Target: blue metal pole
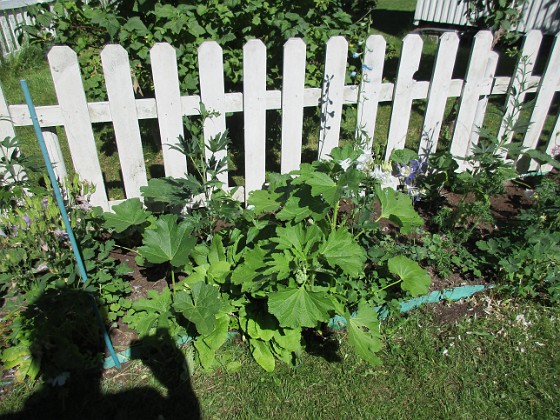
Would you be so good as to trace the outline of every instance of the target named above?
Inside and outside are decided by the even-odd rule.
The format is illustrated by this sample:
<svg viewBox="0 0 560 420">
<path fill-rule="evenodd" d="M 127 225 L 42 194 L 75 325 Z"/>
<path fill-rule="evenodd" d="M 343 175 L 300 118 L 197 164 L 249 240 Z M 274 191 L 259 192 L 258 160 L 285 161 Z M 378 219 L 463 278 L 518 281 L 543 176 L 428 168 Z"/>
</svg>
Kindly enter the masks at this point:
<svg viewBox="0 0 560 420">
<path fill-rule="evenodd" d="M 39 124 L 36 112 L 28 87 L 26 80 L 20 80 L 20 82 L 30 114 L 39 144 L 47 169 L 47 170 L 56 199 L 71 245 L 82 281 L 86 283 L 88 279 L 86 269 L 82 257 L 80 253 L 78 244 L 74 235 L 68 216 L 58 182 L 54 172 L 53 168 Z M 104 338 L 105 343 L 114 361 L 116 367 L 120 369 L 120 363 L 117 356 L 98 309 L 94 301 L 93 303 L 96 316 Z"/>
</svg>

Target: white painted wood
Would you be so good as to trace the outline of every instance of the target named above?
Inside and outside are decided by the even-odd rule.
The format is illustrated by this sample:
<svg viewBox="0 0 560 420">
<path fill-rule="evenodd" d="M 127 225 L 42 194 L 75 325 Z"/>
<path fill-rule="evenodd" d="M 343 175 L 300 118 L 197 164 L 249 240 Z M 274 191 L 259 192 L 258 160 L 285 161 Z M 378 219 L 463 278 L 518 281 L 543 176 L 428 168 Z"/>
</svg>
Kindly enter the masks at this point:
<svg viewBox="0 0 560 420">
<path fill-rule="evenodd" d="M 327 158 L 332 149 L 339 145 L 340 128 L 342 112 L 348 50 L 348 43 L 344 37 L 339 36 L 328 39 L 326 50 L 325 69 L 321 99 L 321 128 L 320 132 L 318 158 L 323 159 Z"/>
<path fill-rule="evenodd" d="M 3 41 L 4 47 L 4 56 L 12 53 L 16 50 L 13 39 L 7 16 L 4 14 L 0 14 L 0 29 L 2 32 L 4 43 Z"/>
<path fill-rule="evenodd" d="M 302 145 L 303 137 L 304 91 L 306 59 L 306 46 L 303 40 L 298 38 L 291 38 L 284 45 L 284 51 L 282 97 L 282 117 L 281 140 L 281 172 L 284 173 L 299 169 L 301 162 Z"/>
<path fill-rule="evenodd" d="M 246 201 L 250 192 L 261 189 L 265 181 L 266 106 L 266 48 L 263 42 L 259 40 L 250 40 L 243 46 L 243 103 L 245 136 L 244 137 L 245 187 L 245 199 Z"/>
<path fill-rule="evenodd" d="M 519 106 L 515 106 L 524 102 L 526 95 L 531 84 L 530 78 L 532 74 L 537 56 L 542 40 L 542 35 L 540 31 L 531 31 L 524 39 L 521 56 L 517 63 L 515 71 L 508 88 L 508 93 L 505 104 L 505 117 L 502 121 L 498 134 L 498 138 L 504 144 L 510 143 L 514 134 L 513 128 L 518 120 L 520 111 Z"/>
<path fill-rule="evenodd" d="M 523 141 L 523 145 L 528 148 L 533 149 L 537 147 L 540 135 L 544 126 L 555 91 L 554 87 L 558 86 L 560 82 L 560 34 L 556 34 L 552 50 L 547 63 L 545 71 L 541 79 L 538 89 L 534 108 L 529 121 L 529 127 Z M 536 162 L 532 162 L 530 168 L 532 170 L 536 169 Z M 520 162 L 521 166 L 524 163 Z"/>
<path fill-rule="evenodd" d="M 215 41 L 206 41 L 199 47 L 198 52 L 201 98 L 208 112 L 217 112 L 219 115 L 214 115 L 205 119 L 203 123 L 203 130 L 206 143 L 212 138 L 226 131 L 226 116 L 223 55 L 222 49 Z M 224 188 L 228 188 L 228 173 L 226 172 L 218 175 L 218 179 L 222 182 Z M 227 149 L 216 153 L 216 158 L 219 160 L 227 157 Z M 209 159 L 211 153 L 206 149 L 206 158 Z"/>
<path fill-rule="evenodd" d="M 8 14 L 8 22 L 10 29 L 12 38 L 14 45 L 15 51 L 20 50 L 21 46 L 18 40 L 17 25 L 17 23 L 14 15 L 14 11 L 10 11 L 12 12 Z"/>
<path fill-rule="evenodd" d="M 81 178 L 90 182 L 95 186 L 95 191 L 91 197 L 91 204 L 101 206 L 108 211 L 108 201 L 102 173 L 99 160 L 85 94 L 76 53 L 68 47 L 60 46 L 54 46 L 47 55 L 56 93 L 62 114 L 66 133 L 74 167 Z"/>
<path fill-rule="evenodd" d="M 390 121 L 387 146 L 385 153 L 385 160 L 389 160 L 392 151 L 396 149 L 402 149 L 405 147 L 410 117 L 413 98 L 412 92 L 416 83 L 414 76 L 419 67 L 423 43 L 422 38 L 418 35 L 409 34 L 404 38 L 399 65 L 393 100 L 393 107 Z"/>
<path fill-rule="evenodd" d="M 551 156 L 554 148 L 560 148 L 560 115 L 556 118 L 556 122 L 549 141 L 547 146 L 546 153 Z M 552 165 L 543 165 L 541 171 L 546 173 L 552 170 Z"/>
<path fill-rule="evenodd" d="M 45 143 L 49 157 L 53 166 L 53 170 L 56 176 L 60 182 L 64 183 L 68 175 L 58 137 L 56 132 L 56 128 L 52 127 L 48 128 L 42 129 L 42 132 Z"/>
<path fill-rule="evenodd" d="M 484 125 L 484 119 L 491 90 L 491 85 L 494 79 L 499 57 L 498 53 L 492 51 L 489 55 L 484 78 L 482 84 L 488 88 L 481 89 L 481 93 L 483 96 L 479 99 L 473 123 L 473 129 L 471 132 L 469 143 L 469 150 L 478 143 L 480 129 L 482 129 Z"/>
<path fill-rule="evenodd" d="M 419 150 L 419 155 L 425 157 L 436 151 L 444 117 L 447 100 L 450 95 L 450 91 L 452 80 L 452 75 L 455 64 L 459 43 L 459 38 L 457 34 L 449 32 L 444 34 L 440 37 L 437 54 L 427 99 L 428 99 L 421 135 Z"/>
<path fill-rule="evenodd" d="M 483 84 L 493 39 L 492 33 L 488 31 L 481 31 L 475 37 L 474 45 L 472 49 L 461 99 L 450 151 L 452 155 L 460 158 L 468 156 L 469 150 L 470 136 L 473 129 L 479 98 L 482 93 Z M 460 166 L 465 163 L 460 159 L 458 162 Z"/>
<path fill-rule="evenodd" d="M 1 84 L 0 85 L 0 140 L 3 140 L 8 137 L 13 139 L 16 135 L 14 127 L 9 111 L 8 105 L 5 97 L 3 91 Z M 19 165 L 15 165 L 14 169 L 18 179 L 22 180 L 27 178 L 27 175 L 24 169 Z M 0 157 L 9 156 L 14 152 L 13 148 L 6 148 L 0 145 Z"/>
<path fill-rule="evenodd" d="M 179 137 L 184 137 L 183 118 L 176 55 L 176 51 L 171 45 L 164 43 L 158 43 L 150 50 L 150 55 L 156 102 L 157 106 L 157 115 L 160 131 L 164 164 L 164 169 L 166 176 L 177 177 L 183 177 L 187 170 L 186 158 L 182 153 L 170 147 L 179 145 Z"/>
<path fill-rule="evenodd" d="M 107 45 L 101 53 L 101 57 L 106 87 L 113 124 L 126 197 L 132 198 L 141 196 L 140 187 L 148 184 L 141 137 L 131 76 L 128 54 L 121 45 Z"/>
<path fill-rule="evenodd" d="M 362 136 L 365 141 L 365 151 L 371 152 L 375 129 L 378 106 L 380 100 L 386 44 L 385 39 L 379 35 L 370 35 L 365 43 L 365 48 L 362 61 L 362 77 L 357 102 L 357 117 L 356 138 Z"/>
</svg>

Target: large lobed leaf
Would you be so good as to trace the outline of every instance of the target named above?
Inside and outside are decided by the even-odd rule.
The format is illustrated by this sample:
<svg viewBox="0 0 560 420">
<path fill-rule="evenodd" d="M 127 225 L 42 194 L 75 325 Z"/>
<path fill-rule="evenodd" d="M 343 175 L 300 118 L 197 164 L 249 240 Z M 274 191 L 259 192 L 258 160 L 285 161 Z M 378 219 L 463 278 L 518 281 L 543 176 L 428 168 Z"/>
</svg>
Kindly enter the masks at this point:
<svg viewBox="0 0 560 420">
<path fill-rule="evenodd" d="M 331 232 L 326 240 L 319 249 L 319 253 L 325 258 L 330 266 L 334 268 L 339 267 L 347 274 L 354 277 L 358 276 L 363 273 L 365 262 L 367 258 L 365 250 L 355 242 L 349 231 L 344 228 L 340 228 Z"/>
<path fill-rule="evenodd" d="M 162 215 L 155 223 L 154 228 L 147 229 L 144 233 L 143 238 L 144 245 L 138 248 L 139 254 L 151 263 L 158 264 L 168 262 L 175 267 L 180 267 L 188 263 L 188 258 L 196 243 L 196 238 L 191 236 L 191 230 L 188 224 L 184 223 L 177 224 L 178 216 L 174 215 Z"/>
<path fill-rule="evenodd" d="M 407 257 L 403 256 L 396 256 L 388 259 L 388 268 L 391 273 L 400 277 L 402 281 L 401 285 L 402 289 L 408 291 L 413 296 L 418 296 L 427 293 L 431 283 L 431 279 L 427 272 L 414 261 Z"/>
<path fill-rule="evenodd" d="M 278 319 L 280 326 L 289 328 L 314 327 L 320 322 L 324 322 L 328 321 L 330 314 L 334 309 L 333 303 L 327 294 L 323 292 L 317 292 L 307 291 L 303 286 L 295 289 L 292 288 L 270 293 L 268 299 L 268 305 L 269 311 Z"/>
<path fill-rule="evenodd" d="M 423 220 L 414 209 L 410 197 L 405 194 L 395 191 L 391 188 L 382 189 L 378 186 L 375 187 L 376 195 L 380 202 L 382 211 L 381 218 L 385 218 L 390 220 L 399 225 L 401 233 L 407 234 L 415 227 L 422 226 Z"/>
<path fill-rule="evenodd" d="M 152 213 L 145 210 L 141 202 L 138 198 L 132 198 L 112 207 L 113 212 L 107 212 L 103 213 L 103 217 L 105 220 L 104 227 L 112 229 L 117 233 L 121 233 L 133 226 L 142 225 Z"/>
<path fill-rule="evenodd" d="M 375 355 L 381 348 L 381 343 L 378 320 L 376 311 L 369 305 L 365 302 L 361 302 L 358 307 L 358 311 L 356 317 L 351 317 L 348 313 L 346 317 L 349 343 L 353 346 L 358 355 L 372 365 L 379 365 L 382 361 Z"/>
<path fill-rule="evenodd" d="M 208 335 L 214 330 L 216 321 L 216 315 L 220 312 L 221 304 L 219 297 L 219 290 L 215 287 L 202 282 L 198 282 L 192 285 L 190 292 L 184 291 L 180 291 L 175 294 L 173 308 L 184 316 L 190 321 L 194 323 L 198 332 L 202 335 Z"/>
</svg>

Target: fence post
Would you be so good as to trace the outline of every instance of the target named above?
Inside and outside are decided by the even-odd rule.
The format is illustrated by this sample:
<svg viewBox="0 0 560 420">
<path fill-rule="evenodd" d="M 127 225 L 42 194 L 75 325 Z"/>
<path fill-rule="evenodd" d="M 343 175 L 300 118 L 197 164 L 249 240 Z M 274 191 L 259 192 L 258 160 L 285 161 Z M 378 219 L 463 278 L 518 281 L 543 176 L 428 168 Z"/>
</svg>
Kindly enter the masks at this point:
<svg viewBox="0 0 560 420">
<path fill-rule="evenodd" d="M 186 157 L 180 152 L 169 147 L 179 145 L 179 137 L 184 137 L 183 120 L 177 64 L 176 51 L 172 46 L 166 43 L 157 43 L 151 48 L 150 55 L 157 108 L 157 116 L 161 138 L 165 175 L 178 178 L 184 176 L 187 171 Z"/>
<path fill-rule="evenodd" d="M 58 137 L 56 131 L 56 127 L 48 127 L 46 128 L 42 128 L 41 132 L 42 131 L 49 157 L 53 166 L 53 169 L 56 176 L 61 183 L 64 183 L 68 175 L 62 152 L 60 146 Z"/>
<path fill-rule="evenodd" d="M 115 136 L 126 195 L 127 198 L 140 197 L 140 187 L 147 184 L 147 177 L 139 125 L 128 57 L 126 50 L 121 45 L 108 45 L 101 51 L 101 57 L 112 120 L 115 132 Z"/>
<path fill-rule="evenodd" d="M 442 35 L 439 42 L 436 59 L 428 93 L 426 111 L 422 128 L 419 150 L 419 155 L 425 157 L 436 151 L 443 122 L 447 102 L 451 85 L 452 75 L 456 60 L 459 44 L 459 36 L 455 33 L 449 32 Z"/>
<path fill-rule="evenodd" d="M 207 118 L 203 121 L 203 131 L 206 144 L 212 138 L 226 131 L 225 85 L 224 80 L 223 53 L 222 48 L 214 41 L 205 41 L 200 46 L 198 50 L 198 58 L 201 100 L 209 112 L 216 112 L 218 115 L 213 115 Z M 223 188 L 227 190 L 228 184 L 228 173 L 224 172 L 218 175 L 218 179 L 223 183 Z M 227 157 L 227 150 L 223 150 L 216 154 L 216 159 L 220 160 Z M 210 156 L 210 152 L 205 150 L 207 161 Z"/>
<path fill-rule="evenodd" d="M 411 112 L 412 102 L 412 89 L 417 82 L 413 77 L 419 67 L 423 44 L 422 38 L 418 35 L 412 34 L 408 34 L 405 38 L 403 43 L 397 78 L 395 84 L 393 98 L 393 105 L 390 122 L 386 152 L 385 153 L 385 160 L 390 160 L 391 152 L 395 149 L 401 149 L 405 147 Z"/>
<path fill-rule="evenodd" d="M 453 156 L 465 157 L 469 154 L 470 140 L 470 136 L 474 123 L 479 100 L 483 86 L 484 77 L 486 72 L 493 39 L 492 33 L 488 31 L 482 31 L 476 34 L 474 45 L 470 57 L 465 81 L 463 86 L 459 110 L 456 121 L 450 151 Z M 459 166 L 464 169 L 464 162 L 459 160 Z"/>
<path fill-rule="evenodd" d="M 281 155 L 281 172 L 284 173 L 299 169 L 301 162 L 303 131 L 304 99 L 305 70 L 306 66 L 306 45 L 302 39 L 296 38 L 291 38 L 284 45 L 283 55 L 284 59 L 282 78 L 282 123 L 281 134 L 282 138 Z"/>
<path fill-rule="evenodd" d="M 74 167 L 81 178 L 94 184 L 95 190 L 91 197 L 92 205 L 98 205 L 108 210 L 109 206 L 102 172 L 99 160 L 86 97 L 76 53 L 68 47 L 62 46 L 54 46 L 48 54 L 48 59 L 56 93 L 63 118 Z"/>
<path fill-rule="evenodd" d="M 7 103 L 1 84 L 0 85 L 0 142 L 6 138 L 12 138 L 16 137 L 14 126 L 12 122 Z M 19 165 L 15 165 L 14 168 L 18 178 L 18 180 L 24 180 L 27 176 L 26 171 Z M 2 156 L 9 156 L 15 151 L 11 148 L 6 148 L 0 145 Z M 1 177 L 5 174 L 0 174 Z"/>
<path fill-rule="evenodd" d="M 266 48 L 263 42 L 259 40 L 250 40 L 243 46 L 243 107 L 245 136 L 244 140 L 245 184 L 245 200 L 246 202 L 250 192 L 261 189 L 265 181 L 266 131 Z"/>
<path fill-rule="evenodd" d="M 557 88 L 560 83 L 560 34 L 557 34 L 554 41 L 553 47 L 546 65 L 546 68 L 541 78 L 533 111 L 529 121 L 529 126 L 522 145 L 533 150 L 537 147 L 540 135 L 544 126 L 548 113 L 551 104 Z M 521 169 L 525 169 L 527 164 L 526 159 L 520 159 L 518 164 Z M 538 167 L 535 161 L 530 163 L 529 169 L 534 170 Z"/>
<path fill-rule="evenodd" d="M 344 37 L 340 36 L 329 38 L 326 49 L 325 69 L 322 92 L 321 93 L 321 127 L 320 134 L 318 159 L 325 159 L 329 154 L 333 148 L 339 145 L 341 117 L 343 106 L 345 81 L 348 50 L 348 43 Z"/>
<path fill-rule="evenodd" d="M 372 148 L 380 96 L 382 85 L 382 80 L 385 56 L 386 42 L 384 38 L 380 35 L 371 35 L 366 39 L 362 63 L 362 73 L 358 100 L 357 109 L 357 113 L 356 138 L 365 137 L 365 152 L 371 152 Z"/>
</svg>

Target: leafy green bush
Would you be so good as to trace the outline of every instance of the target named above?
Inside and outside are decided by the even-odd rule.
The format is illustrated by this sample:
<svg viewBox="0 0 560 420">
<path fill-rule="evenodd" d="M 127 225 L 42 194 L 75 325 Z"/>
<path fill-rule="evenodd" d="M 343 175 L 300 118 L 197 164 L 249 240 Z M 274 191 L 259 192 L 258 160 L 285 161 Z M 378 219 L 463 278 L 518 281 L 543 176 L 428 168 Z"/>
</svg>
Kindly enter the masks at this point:
<svg viewBox="0 0 560 420">
<path fill-rule="evenodd" d="M 36 23 L 23 27 L 32 40 L 46 46 L 56 43 L 68 44 L 78 53 L 83 70 L 88 76 L 84 82 L 91 97 L 100 98 L 104 96 L 102 71 L 98 53 L 103 44 L 118 43 L 124 46 L 129 53 L 138 94 L 149 94 L 153 90 L 149 67 L 149 49 L 157 42 L 168 42 L 177 49 L 179 76 L 183 91 L 195 92 L 198 83 L 197 48 L 204 40 L 215 40 L 223 47 L 226 78 L 235 85 L 240 83 L 242 75 L 242 46 L 250 38 L 260 38 L 268 48 L 268 70 L 269 82 L 276 83 L 279 79 L 283 44 L 290 37 L 302 37 L 308 44 L 307 83 L 312 86 L 319 86 L 322 81 L 322 66 L 325 42 L 333 35 L 345 35 L 351 42 L 366 38 L 370 22 L 370 13 L 375 6 L 376 1 L 320 0 L 288 1 L 278 0 L 262 1 L 220 0 L 184 2 L 178 1 L 135 0 L 131 1 L 120 0 L 111 2 L 56 0 L 51 13 L 48 5 L 39 5 L 30 9 Z"/>
</svg>

